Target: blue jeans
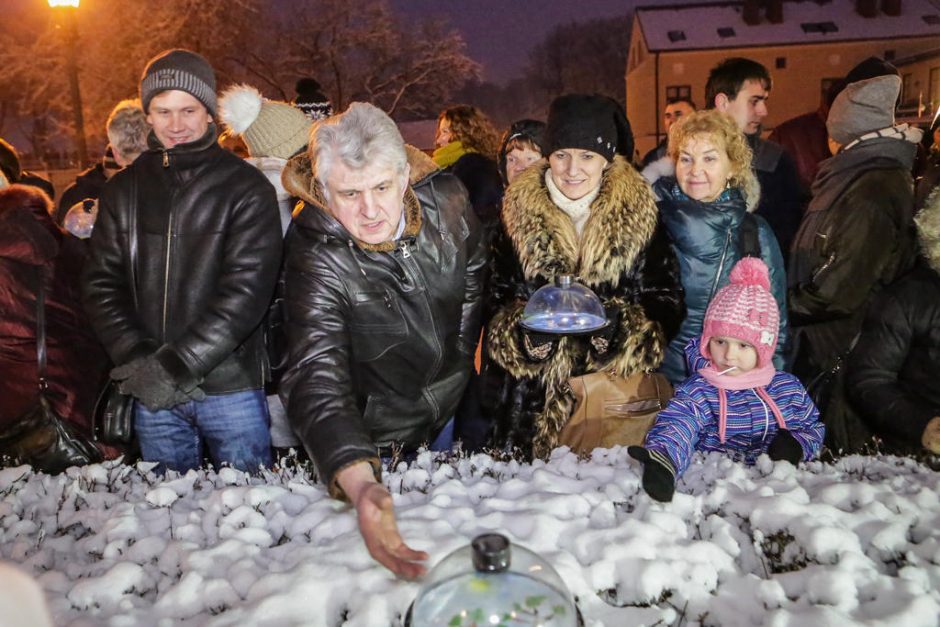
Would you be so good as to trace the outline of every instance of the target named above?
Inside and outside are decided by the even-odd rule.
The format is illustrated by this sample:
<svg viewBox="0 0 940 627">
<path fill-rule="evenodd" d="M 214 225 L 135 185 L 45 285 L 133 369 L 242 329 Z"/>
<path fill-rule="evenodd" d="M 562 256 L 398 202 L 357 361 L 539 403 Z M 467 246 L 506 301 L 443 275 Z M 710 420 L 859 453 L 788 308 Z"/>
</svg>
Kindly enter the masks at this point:
<svg viewBox="0 0 940 627">
<path fill-rule="evenodd" d="M 270 432 L 270 419 L 264 391 L 259 389 L 218 395 L 210 395 L 203 401 L 188 401 L 168 409 L 151 411 L 138 401 L 135 406 L 135 424 L 143 460 L 160 462 L 159 473 L 169 469 L 184 472 L 202 466 L 205 448 L 213 465 L 217 467 L 224 463 L 241 470 L 257 471 L 260 466 L 270 467 L 272 463 Z"/>
</svg>

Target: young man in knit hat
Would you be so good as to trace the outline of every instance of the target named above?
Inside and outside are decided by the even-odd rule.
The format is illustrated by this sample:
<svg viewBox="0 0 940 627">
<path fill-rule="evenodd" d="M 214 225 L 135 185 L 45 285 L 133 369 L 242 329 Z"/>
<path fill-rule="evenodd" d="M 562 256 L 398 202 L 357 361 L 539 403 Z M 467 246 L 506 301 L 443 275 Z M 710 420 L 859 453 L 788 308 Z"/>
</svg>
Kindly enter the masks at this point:
<svg viewBox="0 0 940 627">
<path fill-rule="evenodd" d="M 795 340 L 794 372 L 806 383 L 827 371 L 833 371 L 828 404 L 820 407 L 827 430 L 827 442 L 833 450 L 861 451 L 870 443 L 870 432 L 845 400 L 842 379 L 844 368 L 836 368 L 838 358 L 845 356 L 856 342 L 870 298 L 912 267 L 916 249 L 912 220 L 914 199 L 911 172 L 921 131 L 904 124 L 896 125 L 894 112 L 902 81 L 896 72 L 886 70 L 882 75 L 849 82 L 833 102 L 826 121 L 832 157 L 822 163 L 813 186 L 813 196 L 794 242 L 788 274 L 790 319 Z"/>
<path fill-rule="evenodd" d="M 101 196 L 83 283 L 85 304 L 95 330 L 117 367 L 111 373 L 123 392 L 136 397 L 135 426 L 143 458 L 182 472 L 202 465 L 204 459 L 252 471 L 271 462 L 267 404 L 263 393 L 264 347 L 259 326 L 272 296 L 281 257 L 282 244 L 275 191 L 259 171 L 219 146 L 216 140 L 216 99 L 214 71 L 205 59 L 190 51 L 176 49 L 159 54 L 146 65 L 140 85 L 140 100 L 152 127 L 148 150 L 110 180 Z"/>
</svg>

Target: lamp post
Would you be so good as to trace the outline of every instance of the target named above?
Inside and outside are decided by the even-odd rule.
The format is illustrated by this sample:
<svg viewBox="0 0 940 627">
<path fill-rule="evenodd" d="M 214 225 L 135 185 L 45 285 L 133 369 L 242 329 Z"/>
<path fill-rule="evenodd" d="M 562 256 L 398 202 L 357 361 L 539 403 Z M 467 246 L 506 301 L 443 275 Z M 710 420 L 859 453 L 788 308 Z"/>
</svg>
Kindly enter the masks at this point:
<svg viewBox="0 0 940 627">
<path fill-rule="evenodd" d="M 80 0 L 48 0 L 48 4 L 52 9 L 56 9 L 63 14 L 67 49 L 66 61 L 75 130 L 75 141 L 81 168 L 88 164 L 88 157 L 84 126 L 84 121 L 77 63 L 77 47 L 78 33 L 75 12 L 79 6 Z"/>
</svg>

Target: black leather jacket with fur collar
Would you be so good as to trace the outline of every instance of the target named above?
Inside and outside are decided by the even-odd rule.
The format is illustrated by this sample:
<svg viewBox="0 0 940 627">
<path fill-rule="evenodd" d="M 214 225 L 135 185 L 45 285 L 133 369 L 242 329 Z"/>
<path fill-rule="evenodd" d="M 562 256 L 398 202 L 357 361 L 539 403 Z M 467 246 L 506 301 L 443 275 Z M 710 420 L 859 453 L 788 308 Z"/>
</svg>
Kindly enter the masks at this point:
<svg viewBox="0 0 940 627">
<path fill-rule="evenodd" d="M 84 278 L 84 303 L 97 334 L 117 366 L 153 352 L 184 390 L 198 385 L 209 395 L 262 388 L 264 352 L 259 324 L 271 300 L 282 254 L 282 238 L 275 190 L 262 173 L 217 144 L 213 125 L 202 139 L 166 150 L 157 141 L 131 165 L 114 176 L 103 189 Z M 138 245 L 135 305 L 130 277 L 128 219 L 133 205 L 137 207 Z"/>
<path fill-rule="evenodd" d="M 293 159 L 283 177 L 286 190 L 304 200 L 287 240 L 286 293 L 290 358 L 280 389 L 291 424 L 335 496 L 343 496 L 335 481 L 336 472 L 359 461 L 369 461 L 377 471 L 379 455 L 399 446 L 409 451 L 431 441 L 455 412 L 468 381 L 479 333 L 481 300 L 488 256 L 483 233 L 471 207 L 465 189 L 454 176 L 440 172 L 424 154 L 410 151 L 412 183 L 405 197 L 406 228 L 400 240 L 375 246 L 361 244 L 328 212 L 305 156 Z"/>
</svg>

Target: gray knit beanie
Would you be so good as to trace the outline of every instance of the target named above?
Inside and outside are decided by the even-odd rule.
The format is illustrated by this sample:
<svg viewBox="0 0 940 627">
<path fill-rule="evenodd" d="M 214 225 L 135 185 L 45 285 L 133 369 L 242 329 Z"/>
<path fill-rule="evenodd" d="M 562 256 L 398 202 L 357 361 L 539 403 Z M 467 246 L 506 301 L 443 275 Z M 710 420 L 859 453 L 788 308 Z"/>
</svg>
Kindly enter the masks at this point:
<svg viewBox="0 0 940 627">
<path fill-rule="evenodd" d="M 829 136 L 840 144 L 844 145 L 869 132 L 890 127 L 895 124 L 894 110 L 902 82 L 900 77 L 893 75 L 886 75 L 858 81 L 848 84 L 832 103 L 826 124 Z"/>
<path fill-rule="evenodd" d="M 153 97 L 164 91 L 177 90 L 187 92 L 201 102 L 214 118 L 216 114 L 216 81 L 214 71 L 206 59 L 197 53 L 182 49 L 173 49 L 162 52 L 149 61 L 142 75 L 140 86 L 140 97 L 144 111 L 149 113 L 149 104 Z"/>
</svg>

